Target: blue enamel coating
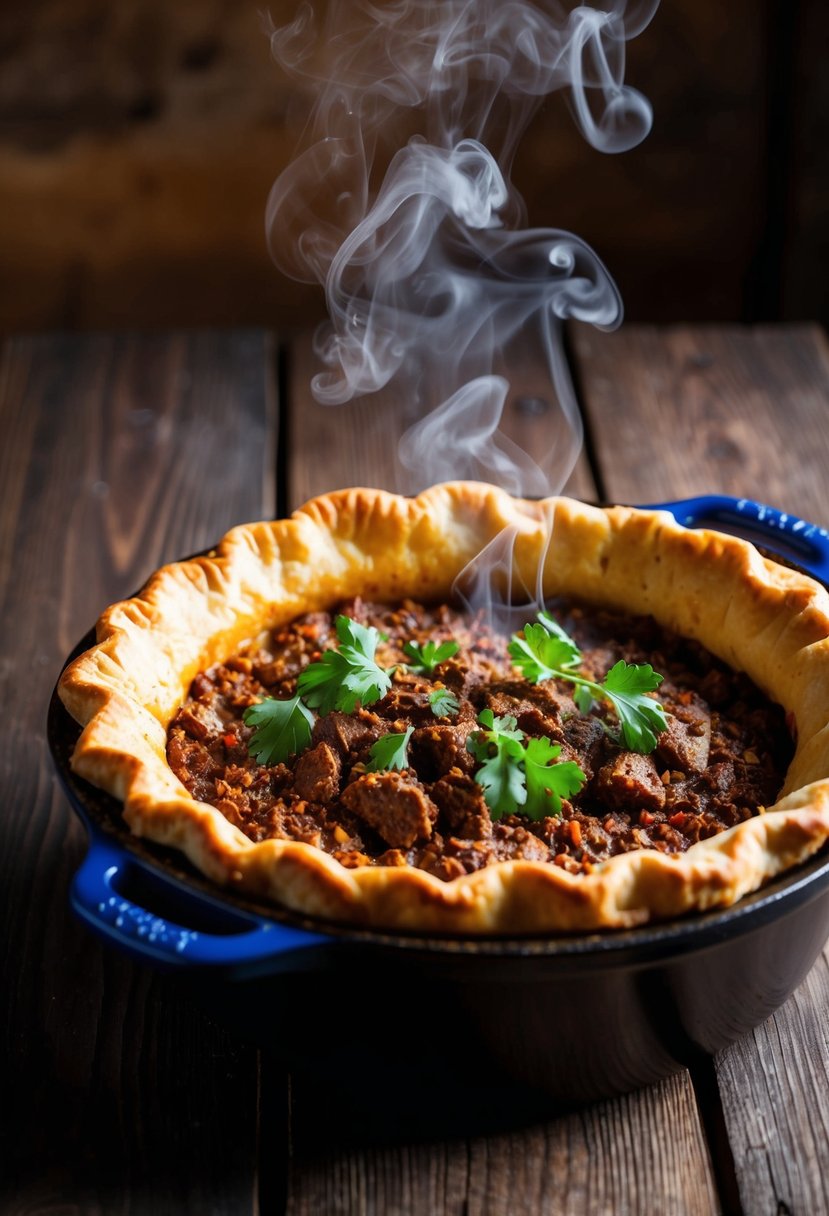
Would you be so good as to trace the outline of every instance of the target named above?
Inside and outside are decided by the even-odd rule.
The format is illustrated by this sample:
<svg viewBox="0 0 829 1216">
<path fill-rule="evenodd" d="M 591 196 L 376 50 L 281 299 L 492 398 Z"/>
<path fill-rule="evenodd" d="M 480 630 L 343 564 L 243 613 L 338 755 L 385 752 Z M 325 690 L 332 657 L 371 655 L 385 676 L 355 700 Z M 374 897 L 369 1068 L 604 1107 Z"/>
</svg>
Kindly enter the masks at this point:
<svg viewBox="0 0 829 1216">
<path fill-rule="evenodd" d="M 125 894 L 131 868 L 141 865 L 123 847 L 112 843 L 92 829 L 88 853 L 73 881 L 70 896 L 73 907 L 80 917 L 101 935 L 138 959 L 158 965 L 219 968 L 252 969 L 266 961 L 270 966 L 279 956 L 331 942 L 327 936 L 296 929 L 233 909 L 223 910 L 220 905 L 171 883 L 166 885 L 185 923 L 188 915 L 198 924 L 208 910 L 212 922 L 221 923 L 220 933 L 198 930 L 166 919 L 137 904 Z"/>
<path fill-rule="evenodd" d="M 272 970 L 282 955 L 295 967 L 304 951 L 320 945 L 334 945 L 339 939 L 294 928 L 232 909 L 227 909 L 153 872 L 157 882 L 167 882 L 167 893 L 183 922 L 167 920 L 136 903 L 123 892 L 129 884 L 130 868 L 142 864 L 90 825 L 90 848 L 72 886 L 71 899 L 76 912 L 97 932 L 140 960 L 170 967 L 185 966 L 239 971 Z M 817 578 L 829 583 L 829 533 L 824 529 L 756 501 L 720 495 L 712 495 L 650 505 L 649 509 L 669 511 L 681 524 L 689 527 L 710 526 L 736 532 L 790 559 Z M 198 924 L 206 907 L 214 920 L 224 918 L 221 932 L 212 932 L 187 926 L 188 914 Z"/>
<path fill-rule="evenodd" d="M 829 532 L 807 521 L 751 499 L 740 499 L 723 495 L 709 495 L 670 502 L 654 504 L 648 509 L 667 509 L 682 524 L 688 527 L 708 526 L 734 532 L 767 548 L 790 560 L 823 582 L 829 582 Z"/>
</svg>

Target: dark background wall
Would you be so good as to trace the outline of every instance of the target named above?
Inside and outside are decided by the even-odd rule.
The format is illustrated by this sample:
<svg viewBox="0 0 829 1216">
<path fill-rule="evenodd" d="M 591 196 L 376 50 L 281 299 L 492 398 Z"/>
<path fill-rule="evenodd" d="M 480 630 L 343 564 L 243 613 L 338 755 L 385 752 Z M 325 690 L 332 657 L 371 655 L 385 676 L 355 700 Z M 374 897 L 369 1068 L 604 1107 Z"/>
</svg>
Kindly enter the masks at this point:
<svg viewBox="0 0 829 1216">
<path fill-rule="evenodd" d="M 0 327 L 7 329 L 228 324 L 304 325 L 321 314 L 319 292 L 285 281 L 270 263 L 264 241 L 264 210 L 269 188 L 297 145 L 303 104 L 272 62 L 255 0 L 30 0 L 0 13 Z M 640 320 L 829 319 L 829 294 L 826 289 L 829 113 L 829 7 L 824 0 L 664 0 L 650 28 L 630 45 L 627 79 L 652 99 L 655 126 L 644 146 L 621 156 L 605 157 L 582 142 L 559 96 L 546 101 L 524 139 L 513 173 L 534 224 L 572 229 L 596 247 L 620 285 L 629 318 Z M 294 0 L 272 0 L 270 10 L 276 25 L 293 15 Z"/>
</svg>

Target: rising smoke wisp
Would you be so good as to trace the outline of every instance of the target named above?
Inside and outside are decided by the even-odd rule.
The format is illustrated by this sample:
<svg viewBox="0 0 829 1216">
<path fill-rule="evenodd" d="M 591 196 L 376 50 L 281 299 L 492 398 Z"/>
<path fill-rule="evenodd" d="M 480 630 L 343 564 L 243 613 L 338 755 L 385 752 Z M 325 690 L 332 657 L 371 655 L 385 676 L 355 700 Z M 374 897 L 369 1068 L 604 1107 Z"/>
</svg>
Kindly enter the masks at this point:
<svg viewBox="0 0 829 1216">
<path fill-rule="evenodd" d="M 315 398 L 331 406 L 394 383 L 417 412 L 401 444 L 400 459 L 412 489 L 449 477 L 474 476 L 494 481 L 514 493 L 541 495 L 562 487 L 582 443 L 579 415 L 562 348 L 561 327 L 569 317 L 614 329 L 623 315 L 618 291 L 599 259 L 577 236 L 554 229 L 526 229 L 524 205 L 509 177 L 520 135 L 546 95 L 564 89 L 573 118 L 590 144 L 604 152 L 621 152 L 641 141 L 651 127 L 651 109 L 640 93 L 624 83 L 625 45 L 651 18 L 659 0 L 594 8 L 515 0 L 394 0 L 388 4 L 332 0 L 321 23 L 304 3 L 291 26 L 270 30 L 273 53 L 285 72 L 314 86 L 316 93 L 301 152 L 274 184 L 266 214 L 272 257 L 287 275 L 324 286 L 329 318 L 316 346 L 325 369 L 312 381 Z M 554 451 L 534 461 L 497 431 L 510 385 L 492 370 L 509 366 L 511 345 L 531 331 L 549 367 L 550 385 L 563 419 Z"/>
</svg>

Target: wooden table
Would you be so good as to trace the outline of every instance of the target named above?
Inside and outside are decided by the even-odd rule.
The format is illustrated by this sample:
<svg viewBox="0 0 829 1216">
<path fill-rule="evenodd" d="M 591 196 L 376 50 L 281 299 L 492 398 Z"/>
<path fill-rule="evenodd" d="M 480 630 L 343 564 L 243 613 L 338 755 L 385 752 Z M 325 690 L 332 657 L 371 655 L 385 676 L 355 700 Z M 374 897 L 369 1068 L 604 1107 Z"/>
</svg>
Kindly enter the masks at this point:
<svg viewBox="0 0 829 1216">
<path fill-rule="evenodd" d="M 1 682 L 6 723 L 0 764 L 3 954 L 2 1213 L 279 1213 L 497 1213 L 812 1214 L 829 1211 L 828 956 L 824 954 L 802 987 L 773 1018 L 719 1056 L 654 1087 L 568 1116 L 484 1135 L 464 1129 L 438 1142 L 405 1126 L 404 1092 L 393 1077 L 359 1078 L 383 1107 L 384 1138 L 349 1119 L 319 1086 L 295 1076 L 206 1017 L 177 986 L 105 949 L 69 914 L 66 889 L 84 851 L 84 833 L 56 783 L 45 741 L 46 703 L 64 656 L 106 603 L 133 590 L 159 562 L 206 547 L 236 522 L 283 512 L 316 491 L 351 483 L 389 484 L 396 419 L 363 404 L 332 413 L 312 404 L 308 391 L 309 347 L 257 331 L 143 336 L 21 337 L 4 342 L 0 364 Z M 569 345 L 590 440 L 569 487 L 583 497 L 642 502 L 713 490 L 755 496 L 829 526 L 829 352 L 815 328 L 628 328 L 614 336 L 577 331 Z M 509 423 L 530 442 L 545 415 L 528 412 Z M 339 1140 L 314 1135 L 345 1117 Z"/>
</svg>

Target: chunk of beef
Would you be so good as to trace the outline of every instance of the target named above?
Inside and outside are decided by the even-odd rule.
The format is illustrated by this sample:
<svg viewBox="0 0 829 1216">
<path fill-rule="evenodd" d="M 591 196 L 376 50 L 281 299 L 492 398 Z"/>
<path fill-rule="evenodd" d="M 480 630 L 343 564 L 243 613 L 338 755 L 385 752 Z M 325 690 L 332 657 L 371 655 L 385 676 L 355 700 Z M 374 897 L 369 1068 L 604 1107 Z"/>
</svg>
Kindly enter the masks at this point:
<svg viewBox="0 0 829 1216">
<path fill-rule="evenodd" d="M 445 724 L 439 722 L 416 729 L 411 737 L 410 750 L 413 765 L 424 780 L 433 781 L 455 768 L 470 772 L 476 763 L 466 747 L 468 735 L 478 727 L 472 718 L 463 721 Z"/>
<path fill-rule="evenodd" d="M 488 673 L 482 669 L 471 668 L 456 658 L 451 658 L 440 664 L 437 673 L 442 683 L 459 697 L 474 700 L 476 691 L 482 688 L 486 683 Z"/>
<path fill-rule="evenodd" d="M 179 710 L 173 725 L 181 727 L 192 739 L 203 740 L 222 731 L 223 727 L 223 721 L 212 705 L 199 701 L 190 701 Z"/>
<path fill-rule="evenodd" d="M 590 782 L 606 756 L 607 735 L 602 723 L 595 717 L 577 714 L 567 718 L 562 727 L 564 743 L 559 760 L 574 759 L 585 773 L 586 781 Z"/>
<path fill-rule="evenodd" d="M 393 848 L 410 848 L 417 840 L 429 838 L 439 810 L 418 782 L 400 772 L 366 773 L 347 787 L 342 794 L 342 804 L 371 827 Z"/>
<path fill-rule="evenodd" d="M 490 815 L 484 797 L 482 787 L 470 776 L 455 768 L 433 785 L 430 796 L 438 806 L 449 831 L 455 836 L 470 839 L 479 839 L 489 836 L 492 827 Z"/>
<path fill-rule="evenodd" d="M 659 734 L 656 752 L 657 761 L 670 769 L 684 772 L 703 773 L 708 764 L 711 741 L 711 716 L 699 702 L 692 707 L 671 706 L 672 711 L 667 717 L 667 729 Z"/>
<path fill-rule="evenodd" d="M 322 803 L 332 802 L 338 796 L 341 771 L 341 761 L 339 756 L 327 742 L 320 742 L 302 755 L 296 765 L 294 781 L 294 790 L 299 796 L 307 801 Z"/>
<path fill-rule="evenodd" d="M 362 710 L 350 715 L 336 711 L 321 716 L 314 725 L 312 732 L 312 741 L 315 745 L 324 742 L 343 758 L 366 749 L 385 733 L 385 728 L 375 715 Z"/>
<path fill-rule="evenodd" d="M 561 723 L 579 714 L 570 696 L 560 691 L 553 681 L 546 681 L 534 686 L 518 679 L 491 683 L 487 689 L 486 704 L 497 715 L 508 714 L 517 717 L 520 728 L 532 733 L 542 733 L 553 737 Z M 539 722 L 548 724 L 546 729 L 541 730 L 536 727 Z"/>
<path fill-rule="evenodd" d="M 202 797 L 204 788 L 202 781 L 210 781 L 221 771 L 221 767 L 205 744 L 189 735 L 181 727 L 173 727 L 168 738 L 167 755 L 169 765 L 175 775 L 193 792 L 192 783 L 199 782 L 197 797 Z"/>
<path fill-rule="evenodd" d="M 402 720 L 408 723 L 423 724 L 433 721 L 434 717 L 428 697 L 428 691 L 395 684 L 384 697 L 372 707 L 373 711 L 385 719 L 393 721 Z"/>
<path fill-rule="evenodd" d="M 521 859 L 525 860 L 550 861 L 550 850 L 547 844 L 523 825 L 498 822 L 493 826 L 492 841 L 495 860 Z"/>
<path fill-rule="evenodd" d="M 629 814 L 645 809 L 653 812 L 663 809 L 666 798 L 666 792 L 658 771 L 650 756 L 629 752 L 621 752 L 599 770 L 595 783 L 596 793 L 606 805 Z"/>
</svg>

